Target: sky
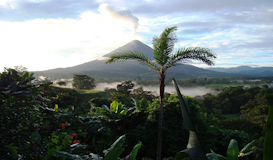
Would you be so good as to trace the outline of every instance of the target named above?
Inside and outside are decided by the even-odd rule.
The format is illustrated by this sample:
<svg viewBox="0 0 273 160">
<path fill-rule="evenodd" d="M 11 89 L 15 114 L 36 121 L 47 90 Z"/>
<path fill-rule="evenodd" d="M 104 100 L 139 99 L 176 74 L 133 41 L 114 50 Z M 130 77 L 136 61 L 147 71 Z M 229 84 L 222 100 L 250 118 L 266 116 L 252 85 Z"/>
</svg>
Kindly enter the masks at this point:
<svg viewBox="0 0 273 160">
<path fill-rule="evenodd" d="M 184 47 L 193 47 L 198 46 L 211 49 L 217 56 L 214 67 L 235 67 L 243 65 L 247 65 L 253 67 L 262 67 L 266 66 L 273 67 L 273 0 L 170 0 L 75 0 L 0 0 L 0 71 L 5 67 L 9 68 L 22 65 L 30 71 L 35 71 L 74 66 L 97 59 L 119 47 L 135 39 L 139 40 L 152 47 L 152 40 L 154 36 L 159 36 L 166 27 L 178 26 L 176 34 L 178 39 L 174 51 Z M 209 67 L 202 63 L 197 61 L 188 61 L 188 63 L 198 67 Z"/>
</svg>

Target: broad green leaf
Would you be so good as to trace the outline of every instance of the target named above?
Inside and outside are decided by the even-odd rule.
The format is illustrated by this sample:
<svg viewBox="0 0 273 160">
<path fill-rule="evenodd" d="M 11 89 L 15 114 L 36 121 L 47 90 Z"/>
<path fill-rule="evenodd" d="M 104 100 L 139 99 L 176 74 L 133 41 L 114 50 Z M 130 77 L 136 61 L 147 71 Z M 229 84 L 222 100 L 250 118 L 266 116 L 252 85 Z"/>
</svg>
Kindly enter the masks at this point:
<svg viewBox="0 0 273 160">
<path fill-rule="evenodd" d="M 192 160 L 206 160 L 206 157 L 204 153 L 203 149 L 200 144 L 196 131 L 189 114 L 187 101 L 186 100 L 181 94 L 176 82 L 174 78 L 173 77 L 173 82 L 177 92 L 178 97 L 180 102 L 182 114 L 183 120 L 183 125 L 185 129 L 189 131 L 189 139 L 187 147 L 189 149 L 181 151 L 187 153 L 191 159 Z M 181 153 L 182 157 L 184 154 Z M 180 155 L 181 154 L 178 154 L 178 158 Z"/>
<path fill-rule="evenodd" d="M 142 144 L 142 143 L 140 140 L 134 147 L 130 154 L 129 160 L 135 160 L 137 155 L 137 153 Z"/>
<path fill-rule="evenodd" d="M 69 151 L 70 149 L 70 153 L 71 152 L 77 149 L 86 149 L 87 147 L 87 145 L 83 145 L 79 143 L 78 143 L 71 145 Z"/>
<path fill-rule="evenodd" d="M 273 158 L 272 145 L 273 147 L 273 94 L 266 93 L 265 96 L 268 101 L 270 105 L 269 107 L 269 111 L 267 119 L 265 140 L 264 143 L 264 147 L 263 160 L 272 160 Z"/>
<path fill-rule="evenodd" d="M 118 105 L 116 109 L 116 112 L 115 113 L 119 114 L 123 109 L 124 108 L 120 105 Z"/>
<path fill-rule="evenodd" d="M 189 155 L 186 153 L 182 151 L 181 151 L 177 153 L 175 159 L 176 160 L 184 160 L 185 158 L 189 158 Z"/>
<path fill-rule="evenodd" d="M 102 108 L 106 111 L 110 112 L 110 110 L 108 106 L 104 105 L 102 105 Z"/>
<path fill-rule="evenodd" d="M 216 153 L 211 149 L 210 149 L 212 153 L 207 153 L 206 156 L 208 160 L 227 160 L 227 158 L 221 155 Z"/>
<path fill-rule="evenodd" d="M 190 117 L 188 110 L 187 103 L 183 97 L 182 96 L 176 82 L 174 78 L 173 77 L 174 86 L 177 92 L 178 97 L 180 102 L 182 113 L 183 121 L 183 125 L 185 129 L 189 131 L 194 131 L 195 133 L 195 129 Z"/>
<path fill-rule="evenodd" d="M 52 143 L 58 143 L 58 139 L 52 138 L 51 139 Z"/>
<path fill-rule="evenodd" d="M 250 151 L 246 153 L 240 153 L 238 157 L 243 157 L 248 156 L 254 152 L 252 151 Z"/>
<path fill-rule="evenodd" d="M 255 140 L 252 141 L 245 146 L 243 147 L 245 148 L 241 149 L 240 153 L 244 153 L 250 150 L 251 150 L 251 148 L 255 145 L 253 144 L 257 141 Z"/>
<path fill-rule="evenodd" d="M 91 153 L 88 155 L 92 157 L 90 157 L 91 159 L 92 160 L 101 160 L 103 159 L 99 157 L 99 155 L 92 153 Z"/>
<path fill-rule="evenodd" d="M 81 156 L 77 155 L 74 155 L 63 151 L 55 151 L 56 156 L 59 157 L 65 157 L 69 159 L 76 160 L 84 160 Z"/>
<path fill-rule="evenodd" d="M 197 146 L 201 146 L 198 139 L 197 133 L 192 131 L 189 131 L 189 140 L 188 141 L 187 148 L 192 148 Z"/>
<path fill-rule="evenodd" d="M 207 153 L 206 156 L 208 160 L 229 160 L 227 158 L 219 154 L 213 153 Z"/>
<path fill-rule="evenodd" d="M 207 160 L 206 156 L 204 155 L 203 150 L 201 146 L 198 146 L 184 150 L 181 151 L 176 154 L 176 160 L 182 160 L 187 157 L 190 157 L 190 160 Z"/>
<path fill-rule="evenodd" d="M 119 147 L 114 149 L 113 149 L 106 154 L 104 158 L 104 160 L 118 160 L 119 155 L 125 150 L 123 147 Z"/>
<path fill-rule="evenodd" d="M 123 147 L 121 146 L 124 144 L 126 137 L 127 136 L 123 135 L 119 137 L 110 147 L 111 148 L 107 148 L 109 149 L 103 151 L 105 155 L 105 157 L 108 153 L 109 152 L 117 148 Z"/>
<path fill-rule="evenodd" d="M 16 157 L 18 153 L 17 149 L 18 151 L 19 148 L 15 146 L 12 146 L 10 147 L 12 151 L 12 156 L 15 157 Z"/>
<path fill-rule="evenodd" d="M 60 138 L 56 135 L 54 135 L 51 137 L 58 139 Z"/>
<path fill-rule="evenodd" d="M 113 101 L 110 105 L 110 111 L 114 113 L 116 112 L 117 108 L 117 106 L 120 104 L 116 101 Z"/>
<path fill-rule="evenodd" d="M 125 116 L 127 113 L 127 111 L 126 110 L 122 110 L 119 115 L 119 117 Z"/>
<path fill-rule="evenodd" d="M 232 139 L 229 144 L 227 151 L 227 158 L 230 160 L 238 160 L 239 150 L 237 142 L 235 139 Z"/>
</svg>

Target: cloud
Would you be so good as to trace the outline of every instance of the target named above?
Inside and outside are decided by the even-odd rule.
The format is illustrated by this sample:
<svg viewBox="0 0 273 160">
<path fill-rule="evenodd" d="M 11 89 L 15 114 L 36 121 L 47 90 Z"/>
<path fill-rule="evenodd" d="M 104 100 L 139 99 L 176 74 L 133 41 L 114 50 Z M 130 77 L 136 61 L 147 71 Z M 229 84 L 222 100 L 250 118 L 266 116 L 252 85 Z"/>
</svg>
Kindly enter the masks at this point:
<svg viewBox="0 0 273 160">
<path fill-rule="evenodd" d="M 114 19 L 121 20 L 125 21 L 130 22 L 133 24 L 134 37 L 136 36 L 138 25 L 139 27 L 139 19 L 131 13 L 131 11 L 127 9 L 123 8 L 124 9 L 119 9 L 116 7 L 112 5 L 106 4 L 101 4 L 99 7 L 98 11 L 102 13 L 103 14 L 108 14 L 114 18 Z"/>
<path fill-rule="evenodd" d="M 97 2 L 93 1 L 85 0 L 31 0 L 33 1 L 25 0 L 14 0 L 7 3 L 10 6 L 15 7 L 11 11 L 10 7 L 4 7 L 2 9 L 0 5 L 0 20 L 8 21 L 12 22 L 19 21 L 24 21 L 31 20 L 39 18 L 49 19 L 52 18 L 71 18 L 75 19 L 78 18 L 79 14 L 88 10 L 96 10 L 98 6 Z"/>
<path fill-rule="evenodd" d="M 167 27 L 176 25 L 178 28 L 177 34 L 178 40 L 174 50 L 186 46 L 199 46 L 212 49 L 218 56 L 216 60 L 216 66 L 224 64 L 236 65 L 242 63 L 253 62 L 262 63 L 259 65 L 272 64 L 263 59 L 272 60 L 273 48 L 272 49 L 273 19 L 273 0 L 238 0 L 221 1 L 207 0 L 209 1 L 195 0 L 190 1 L 184 0 L 174 0 L 170 1 L 164 0 L 157 1 L 151 0 L 134 0 L 130 1 L 122 0 L 96 0 L 92 1 L 88 0 L 0 0 L 0 53 L 4 55 L 6 59 L 16 59 L 9 61 L 0 61 L 2 66 L 24 65 L 31 70 L 30 64 L 37 69 L 47 69 L 57 67 L 65 67 L 75 65 L 92 60 L 110 52 L 134 39 L 133 34 L 137 32 L 137 39 L 151 46 L 152 38 L 160 33 Z M 197 66 L 203 66 L 203 64 L 194 64 Z M 26 57 L 31 57 L 29 61 Z M 41 61 L 38 57 L 43 57 Z"/>
<path fill-rule="evenodd" d="M 160 2 L 156 1 L 148 3 L 138 3 L 134 4 L 136 5 L 135 9 L 133 9 L 133 12 L 139 14 L 150 14 L 150 16 L 154 16 L 163 15 L 174 13 L 181 13 L 186 14 L 189 16 L 193 14 L 194 14 L 210 13 L 210 15 L 205 15 L 203 14 L 203 19 L 205 16 L 209 16 L 213 13 L 219 12 L 220 13 L 228 13 L 236 11 L 236 12 L 247 11 L 256 8 L 267 6 L 272 6 L 273 2 L 269 0 L 241 0 L 239 1 L 235 0 L 223 1 L 225 0 L 220 1 L 208 0 L 204 1 L 200 0 L 190 0 L 192 1 L 184 0 L 171 0 L 173 1 L 165 0 L 161 0 Z"/>
<path fill-rule="evenodd" d="M 121 17 L 112 17 L 112 15 L 88 11 L 83 13 L 76 19 L 72 19 L 68 18 L 64 19 L 38 19 L 19 22 L 10 22 L 0 21 L 0 43 L 1 45 L 0 52 L 4 54 L 6 59 L 15 59 L 17 60 L 1 62 L 2 67 L 8 66 L 12 67 L 16 65 L 22 65 L 27 67 L 31 70 L 41 70 L 48 69 L 49 64 L 52 68 L 73 66 L 90 61 L 95 60 L 94 57 L 98 57 L 102 56 L 134 39 L 131 29 L 133 25 L 127 21 L 116 21 L 116 19 Z"/>
<path fill-rule="evenodd" d="M 12 8 L 11 2 L 15 1 L 13 0 L 1 0 L 0 2 L 0 6 L 6 7 L 10 8 L 8 7 Z"/>
</svg>

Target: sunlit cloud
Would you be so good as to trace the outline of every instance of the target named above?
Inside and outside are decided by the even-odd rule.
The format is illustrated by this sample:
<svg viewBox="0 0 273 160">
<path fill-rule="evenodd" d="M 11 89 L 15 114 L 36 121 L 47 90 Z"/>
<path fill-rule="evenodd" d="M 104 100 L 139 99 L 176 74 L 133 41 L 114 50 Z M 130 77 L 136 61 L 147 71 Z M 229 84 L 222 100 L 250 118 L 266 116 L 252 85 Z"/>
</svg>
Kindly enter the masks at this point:
<svg viewBox="0 0 273 160">
<path fill-rule="evenodd" d="M 152 0 L 144 0 L 140 1 L 136 0 L 129 1 L 121 0 L 97 0 L 93 1 L 83 0 L 72 1 L 60 0 L 0 0 L 0 53 L 5 57 L 0 60 L 0 68 L 7 67 L 12 67 L 16 65 L 23 65 L 32 70 L 41 70 L 59 67 L 65 67 L 77 65 L 97 59 L 134 39 L 140 40 L 146 44 L 152 47 L 152 38 L 159 35 L 166 27 L 178 26 L 177 35 L 178 41 L 175 47 L 175 51 L 181 47 L 197 46 L 209 48 L 218 56 L 215 67 L 245 64 L 250 64 L 258 66 L 271 65 L 273 51 L 272 40 L 273 28 L 273 1 L 263 0 L 244 0 L 238 1 L 234 0 L 218 2 L 211 0 L 206 1 L 196 0 L 191 1 L 181 0 L 175 0 L 171 1 L 165 0 L 156 1 Z M 195 66 L 202 67 L 207 65 L 194 63 Z"/>
<path fill-rule="evenodd" d="M 48 64 L 50 64 L 51 68 L 60 67 L 66 67 L 75 65 L 94 60 L 92 57 L 99 57 L 130 41 L 130 40 L 134 39 L 134 31 L 132 31 L 132 21 L 126 19 L 122 21 L 115 21 L 123 17 L 120 15 L 113 16 L 110 14 L 106 14 L 107 10 L 101 10 L 107 4 L 103 4 L 99 8 L 100 13 L 95 13 L 88 11 L 81 14 L 79 19 L 39 19 L 20 22 L 8 22 L 0 21 L 1 30 L 0 31 L 0 43 L 3 44 L 0 50 L 0 52 L 5 54 L 6 58 L 11 59 L 15 58 L 19 60 L 4 62 L 1 65 L 10 66 L 15 65 L 19 63 L 23 65 L 27 64 L 29 70 L 42 70 L 48 68 Z M 33 60 L 39 61 L 38 66 Z M 26 62 L 20 62 L 23 58 Z M 102 48 L 102 44 L 106 46 Z M 31 57 L 28 59 L 23 57 Z M 42 61 L 39 57 L 43 57 Z"/>
</svg>

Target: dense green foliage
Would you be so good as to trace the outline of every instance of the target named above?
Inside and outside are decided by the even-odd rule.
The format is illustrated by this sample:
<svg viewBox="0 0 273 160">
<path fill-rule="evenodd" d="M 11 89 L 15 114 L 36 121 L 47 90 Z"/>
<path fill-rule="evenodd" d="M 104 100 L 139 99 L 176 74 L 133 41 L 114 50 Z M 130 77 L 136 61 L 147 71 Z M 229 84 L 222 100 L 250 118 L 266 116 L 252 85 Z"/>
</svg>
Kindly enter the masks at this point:
<svg viewBox="0 0 273 160">
<path fill-rule="evenodd" d="M 73 82 L 72 84 L 73 88 L 78 89 L 93 89 L 97 86 L 95 86 L 95 82 L 93 78 L 89 76 L 85 75 L 74 75 L 73 78 Z"/>
<path fill-rule="evenodd" d="M 254 123 L 258 124 L 264 127 L 264 129 L 266 125 L 266 121 L 268 113 L 269 108 L 269 104 L 265 97 L 264 98 L 265 93 L 273 93 L 273 89 L 271 88 L 267 88 L 269 89 L 263 88 L 265 89 L 261 89 L 258 94 L 256 94 L 254 98 L 250 100 L 244 105 L 241 107 L 241 111 L 244 117 L 250 121 Z"/>
<path fill-rule="evenodd" d="M 209 93 L 205 95 L 201 98 L 204 98 L 200 104 L 204 111 L 208 113 L 221 114 L 239 114 L 242 106 L 246 105 L 249 101 L 253 99 L 256 95 L 260 95 L 258 99 L 267 92 L 271 93 L 273 91 L 272 88 L 265 88 L 263 89 L 259 87 L 244 88 L 243 86 L 239 86 L 235 87 L 226 87 L 222 88 L 219 94 L 215 95 L 213 95 Z M 259 94 L 257 93 L 262 92 Z M 250 107 L 245 107 L 248 108 Z"/>
<path fill-rule="evenodd" d="M 14 69 L 8 69 L 0 74 L 1 91 L 0 98 L 1 107 L 0 124 L 2 129 L 0 133 L 0 151 L 1 159 L 43 159 L 59 159 L 62 155 L 83 157 L 86 155 L 91 155 L 100 157 L 104 156 L 103 150 L 108 147 L 117 139 L 122 135 L 126 134 L 126 140 L 123 145 L 126 149 L 118 156 L 123 157 L 132 154 L 131 149 L 141 140 L 143 144 L 137 153 L 137 157 L 147 157 L 155 159 L 156 153 L 156 141 L 159 107 L 159 99 L 155 97 L 148 91 L 144 91 L 141 87 L 134 89 L 134 84 L 128 81 L 117 85 L 121 87 L 118 89 L 108 89 L 107 92 L 101 92 L 79 93 L 73 90 L 61 88 L 53 87 L 51 81 L 37 81 L 33 80 L 33 74 L 26 71 L 20 72 Z M 267 117 L 268 105 L 264 100 L 263 93 L 272 93 L 272 88 L 258 88 L 229 87 L 221 90 L 218 95 L 205 95 L 202 100 L 186 96 L 190 115 L 196 128 L 200 141 L 205 153 L 209 153 L 211 149 L 217 153 L 226 156 L 227 147 L 231 139 L 236 139 L 240 148 L 243 148 L 246 144 L 254 139 L 259 139 L 252 148 L 251 157 L 254 159 L 261 159 L 262 154 L 265 119 Z M 189 132 L 182 128 L 183 124 L 178 95 L 174 94 L 165 94 L 162 151 L 162 157 L 174 157 L 176 153 L 186 148 L 188 142 Z M 240 111 L 245 118 L 233 119 L 226 119 L 222 117 L 222 113 L 228 112 L 233 106 Z M 225 96 L 230 103 L 222 102 Z M 220 112 L 210 111 L 216 108 L 222 111 Z M 217 106 L 218 103 L 227 107 L 223 107 Z M 242 105 L 237 107 L 236 102 Z M 210 106 L 209 102 L 216 107 Z"/>
</svg>

